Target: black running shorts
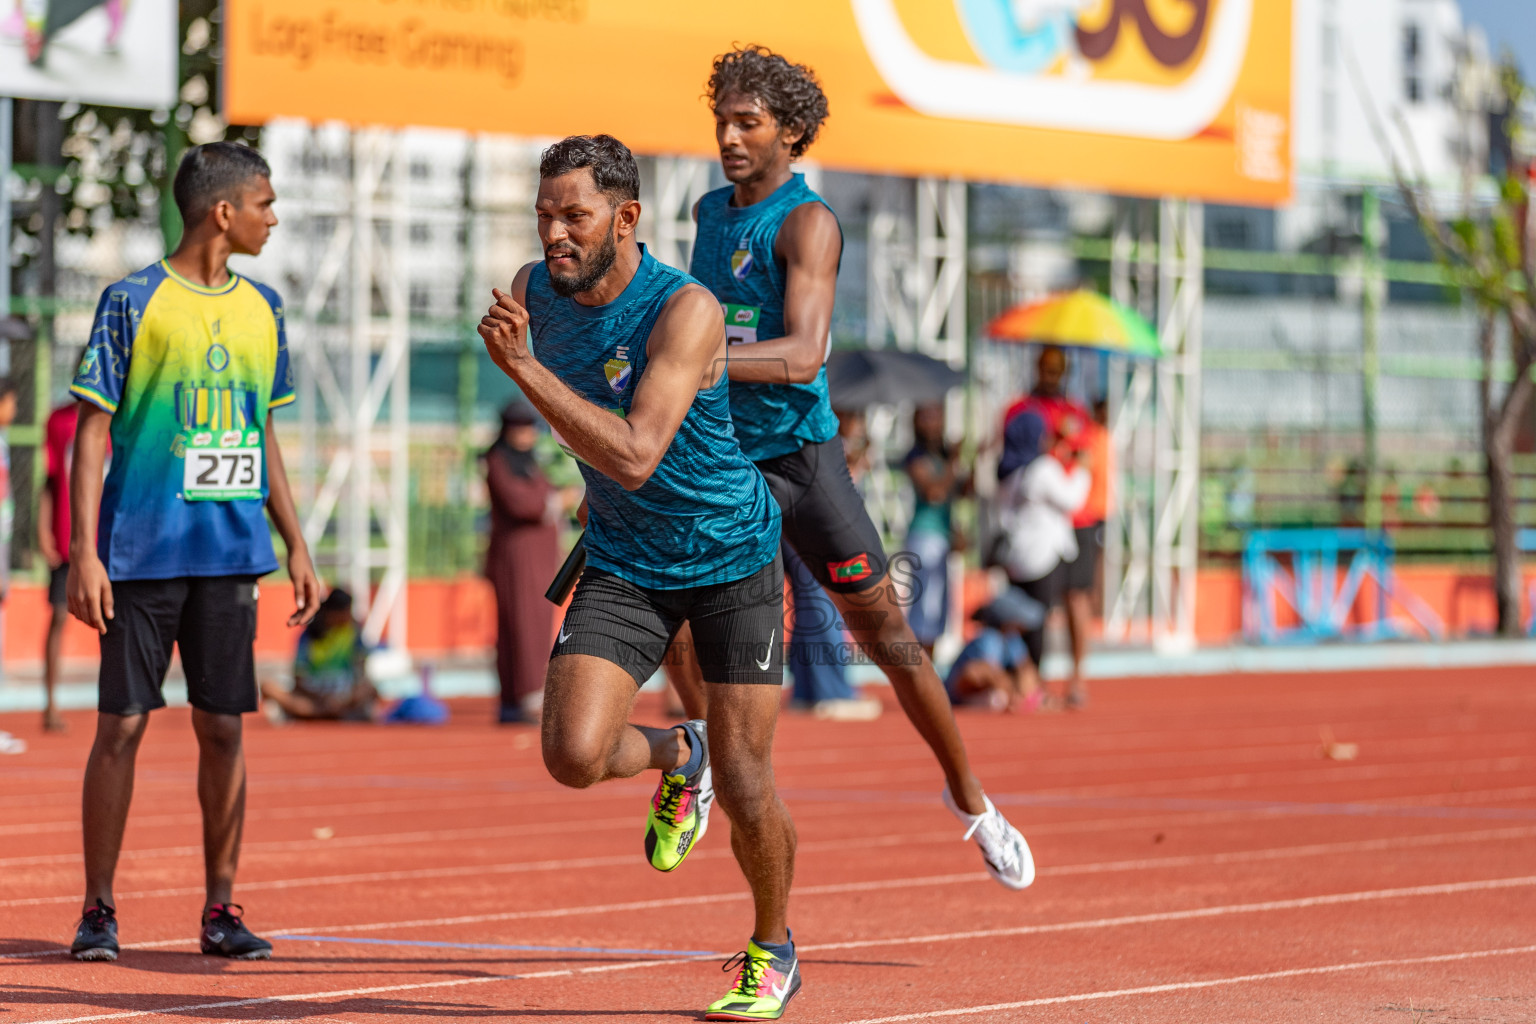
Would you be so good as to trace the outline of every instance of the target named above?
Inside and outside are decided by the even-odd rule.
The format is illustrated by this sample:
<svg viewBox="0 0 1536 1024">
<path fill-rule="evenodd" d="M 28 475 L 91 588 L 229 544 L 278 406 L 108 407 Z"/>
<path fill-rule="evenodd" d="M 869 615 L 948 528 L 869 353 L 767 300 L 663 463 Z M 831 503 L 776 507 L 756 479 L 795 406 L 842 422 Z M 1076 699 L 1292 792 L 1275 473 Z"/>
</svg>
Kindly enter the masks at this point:
<svg viewBox="0 0 1536 1024">
<path fill-rule="evenodd" d="M 822 586 L 834 592 L 859 593 L 878 585 L 885 576 L 888 567 L 881 538 L 851 477 L 841 441 L 837 437 L 825 442 L 806 444 L 799 450 L 756 463 L 781 507 L 783 539 L 790 543 Z"/>
<path fill-rule="evenodd" d="M 666 657 L 679 657 L 682 652 L 667 650 L 684 621 L 689 622 L 704 681 L 718 683 L 751 683 L 783 685 L 783 567 L 778 555 L 755 574 L 733 582 L 678 589 L 646 589 L 611 573 L 588 567 L 582 574 L 556 638 L 551 657 L 580 654 L 601 658 L 626 670 L 639 686 L 649 679 Z"/>
<path fill-rule="evenodd" d="M 1067 563 L 1065 585 L 1066 592 L 1094 590 L 1097 568 L 1103 544 L 1104 523 L 1097 523 L 1086 526 L 1078 527 L 1074 530 L 1079 555 L 1071 562 Z"/>
<path fill-rule="evenodd" d="M 100 642 L 99 712 L 133 716 L 166 706 L 162 691 L 174 644 L 179 650 L 192 707 L 215 714 L 241 714 L 258 710 L 253 648 L 256 626 L 257 593 L 256 576 L 243 575 L 218 577 L 186 577 L 161 580 L 116 581 L 112 585 L 114 613 Z"/>
</svg>

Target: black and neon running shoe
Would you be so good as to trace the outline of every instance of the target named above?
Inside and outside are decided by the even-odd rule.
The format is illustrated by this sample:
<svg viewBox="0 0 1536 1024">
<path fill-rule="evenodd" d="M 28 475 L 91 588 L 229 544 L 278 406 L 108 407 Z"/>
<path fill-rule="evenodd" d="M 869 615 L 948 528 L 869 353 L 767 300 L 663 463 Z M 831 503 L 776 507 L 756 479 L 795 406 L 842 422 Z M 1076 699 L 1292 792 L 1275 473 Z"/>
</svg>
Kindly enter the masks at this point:
<svg viewBox="0 0 1536 1024">
<path fill-rule="evenodd" d="M 690 742 L 703 745 L 701 766 L 693 776 L 664 772 L 648 811 L 644 840 L 645 852 L 651 865 L 659 871 L 671 871 L 677 868 L 703 837 L 707 830 L 709 812 L 713 802 L 712 774 L 708 759 L 706 725 L 704 721 L 695 719 L 680 727 L 690 732 Z"/>
<path fill-rule="evenodd" d="M 71 946 L 71 954 L 76 960 L 87 961 L 98 960 L 115 961 L 119 953 L 115 908 L 98 898 L 95 906 L 85 911 L 77 927 L 77 931 Z"/>
<path fill-rule="evenodd" d="M 739 968 L 734 985 L 726 995 L 709 1006 L 704 1017 L 708 1021 L 742 1021 L 775 1020 L 782 1016 L 790 1000 L 801 988 L 797 957 L 779 958 L 749 940 L 748 949 L 727 960 L 722 970 L 728 971 L 733 967 Z"/>
<path fill-rule="evenodd" d="M 242 960 L 263 960 L 271 957 L 273 947 L 270 942 L 255 935 L 246 927 L 242 919 L 243 907 L 235 904 L 214 904 L 207 912 L 200 936 L 201 951 L 205 955 L 213 955 Z"/>
</svg>

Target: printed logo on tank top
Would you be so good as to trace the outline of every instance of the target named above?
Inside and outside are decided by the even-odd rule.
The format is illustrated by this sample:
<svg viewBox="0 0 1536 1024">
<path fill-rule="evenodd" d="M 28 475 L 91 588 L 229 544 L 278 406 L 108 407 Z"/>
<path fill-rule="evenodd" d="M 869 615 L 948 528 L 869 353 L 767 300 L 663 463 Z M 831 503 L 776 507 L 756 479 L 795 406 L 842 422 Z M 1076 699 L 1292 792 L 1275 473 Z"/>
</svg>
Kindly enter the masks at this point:
<svg viewBox="0 0 1536 1024">
<path fill-rule="evenodd" d="M 742 238 L 738 243 L 738 247 L 732 255 L 730 262 L 732 274 L 735 279 L 741 282 L 745 281 L 753 268 L 754 263 L 750 249 L 750 238 Z"/>
<path fill-rule="evenodd" d="M 627 358 L 627 346 L 619 346 L 614 358 L 605 362 L 603 370 L 609 385 L 615 394 L 622 394 L 630 380 L 632 376 L 632 365 Z"/>
</svg>

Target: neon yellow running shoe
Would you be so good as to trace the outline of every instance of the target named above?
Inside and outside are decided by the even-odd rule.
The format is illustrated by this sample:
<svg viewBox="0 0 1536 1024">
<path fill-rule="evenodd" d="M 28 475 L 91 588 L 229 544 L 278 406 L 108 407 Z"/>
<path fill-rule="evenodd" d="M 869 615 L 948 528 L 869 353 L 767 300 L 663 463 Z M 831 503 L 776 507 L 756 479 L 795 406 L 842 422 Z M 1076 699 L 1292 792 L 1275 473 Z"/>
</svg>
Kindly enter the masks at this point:
<svg viewBox="0 0 1536 1024">
<path fill-rule="evenodd" d="M 704 720 L 691 720 L 683 727 L 689 734 L 690 742 L 703 745 L 702 763 L 698 771 L 690 778 L 679 773 L 664 773 L 652 800 L 647 817 L 644 841 L 645 851 L 651 866 L 661 871 L 671 871 L 680 866 L 691 850 L 703 837 L 707 830 L 709 810 L 713 802 L 712 774 L 708 761 L 706 728 Z"/>
<path fill-rule="evenodd" d="M 797 957 L 781 959 L 762 949 L 750 940 L 747 949 L 728 960 L 722 969 L 728 971 L 739 964 L 739 970 L 732 990 L 707 1008 L 705 1021 L 742 1021 L 775 1020 L 782 1016 L 789 1002 L 801 987 Z"/>
</svg>

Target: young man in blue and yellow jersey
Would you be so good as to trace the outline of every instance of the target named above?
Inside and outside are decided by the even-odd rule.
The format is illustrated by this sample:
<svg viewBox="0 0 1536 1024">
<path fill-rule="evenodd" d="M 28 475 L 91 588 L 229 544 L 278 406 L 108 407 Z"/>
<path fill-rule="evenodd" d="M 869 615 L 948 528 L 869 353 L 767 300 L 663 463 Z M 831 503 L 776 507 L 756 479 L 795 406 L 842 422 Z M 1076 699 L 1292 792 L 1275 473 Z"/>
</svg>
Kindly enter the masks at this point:
<svg viewBox="0 0 1536 1024">
<path fill-rule="evenodd" d="M 284 539 L 297 607 L 288 624 L 305 625 L 320 607 L 321 591 L 298 523 L 270 413 L 295 399 L 280 296 L 226 268 L 231 254 L 259 254 L 276 222 L 268 165 L 254 149 L 218 142 L 189 150 L 176 173 L 173 192 L 186 229 L 172 256 L 110 286 L 100 298 L 93 330 L 70 393 L 81 401 L 70 485 L 72 523 L 67 590 L 70 612 L 101 633 L 98 724 L 83 783 L 85 910 L 71 949 L 77 960 L 116 960 L 118 950 L 113 881 L 132 793 L 136 754 L 152 711 L 166 705 L 161 691 L 174 644 L 180 651 L 199 749 L 198 793 L 203 817 L 206 893 L 200 941 L 203 954 L 264 960 L 273 947 L 247 929 L 231 899 L 244 815 L 245 789 L 241 715 L 258 709 L 253 653 L 258 578 L 278 568 L 266 514 Z M 110 438 L 111 468 L 102 478 Z"/>
<path fill-rule="evenodd" d="M 778 510 L 762 476 L 741 452 L 732 429 L 725 370 L 726 344 L 719 305 L 700 283 L 656 260 L 634 237 L 640 213 L 638 168 L 628 148 L 609 135 L 569 137 L 543 152 L 536 209 L 545 259 L 519 270 L 508 295 L 499 291 L 479 330 L 495 363 L 515 381 L 578 460 L 586 483 L 586 564 L 557 637 L 547 674 L 542 729 L 543 757 L 554 779 L 577 789 L 654 768 L 662 771 L 643 837 L 651 866 L 668 872 L 679 865 L 704 833 L 710 774 L 720 803 L 732 820 L 732 848 L 752 892 L 756 915 L 750 949 L 775 951 L 774 962 L 747 957 L 741 971 L 768 992 L 754 1016 L 776 1019 L 801 985 L 785 918 L 796 836 L 787 810 L 776 794 L 770 757 L 782 682 L 783 581 Z M 708 718 L 674 729 L 639 728 L 626 722 L 639 687 L 655 672 L 682 622 L 691 620 L 709 700 Z M 706 1019 L 742 1019 L 720 1008 L 735 1001 L 729 994 L 706 1010 Z"/>
<path fill-rule="evenodd" d="M 825 368 L 843 236 L 836 215 L 790 166 L 808 150 L 828 114 L 827 101 L 812 71 L 760 47 L 743 47 L 716 58 L 708 84 L 722 168 L 730 185 L 703 196 L 695 211 L 698 228 L 690 265 L 690 274 L 709 288 L 723 307 L 730 350 L 731 413 L 741 448 L 763 473 L 783 513 L 783 536 L 835 600 L 854 639 L 885 671 L 906 714 L 936 755 L 948 783 L 942 798 L 978 842 L 991 875 L 1009 888 L 1024 889 L 1034 878 L 1034 863 L 1023 837 L 988 800 L 971 771 L 945 687 L 909 627 L 889 578 L 881 540 L 851 479 L 829 399 Z"/>
</svg>

